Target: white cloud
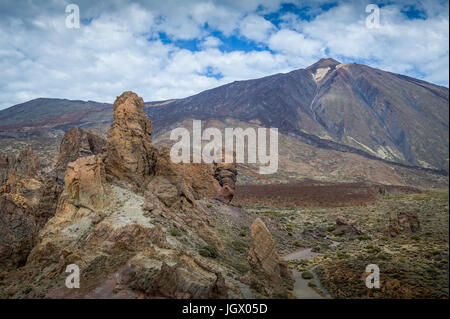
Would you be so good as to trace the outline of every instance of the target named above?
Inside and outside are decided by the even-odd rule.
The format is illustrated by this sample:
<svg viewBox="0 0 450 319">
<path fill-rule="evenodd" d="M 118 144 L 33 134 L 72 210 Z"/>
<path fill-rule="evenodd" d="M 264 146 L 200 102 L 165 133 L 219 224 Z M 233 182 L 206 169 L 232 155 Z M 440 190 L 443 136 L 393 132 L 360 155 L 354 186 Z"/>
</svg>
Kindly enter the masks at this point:
<svg viewBox="0 0 450 319">
<path fill-rule="evenodd" d="M 262 42 L 267 40 L 269 33 L 276 29 L 273 24 L 262 17 L 254 14 L 252 14 L 245 17 L 241 22 L 239 26 L 239 31 L 241 35 L 247 38 L 258 42 Z"/>
<path fill-rule="evenodd" d="M 359 6 L 347 4 L 340 5 L 320 15 L 310 22 L 301 23 L 301 27 L 305 35 L 326 44 L 330 56 L 344 57 L 348 60 L 367 60 L 372 66 L 399 73 L 404 73 L 414 76 L 425 74 L 425 78 L 435 82 L 448 85 L 448 47 L 449 35 L 448 30 L 449 24 L 448 15 L 442 14 L 432 16 L 425 20 L 419 19 L 408 19 L 400 12 L 401 6 L 397 5 L 389 5 L 380 9 L 380 27 L 372 29 L 365 27 L 364 3 Z"/>
<path fill-rule="evenodd" d="M 324 56 L 324 45 L 320 41 L 307 38 L 302 34 L 291 30 L 284 29 L 279 31 L 271 36 L 268 42 L 270 48 L 275 51 L 279 51 L 287 54 L 301 57 L 305 59 L 309 59 Z"/>
<path fill-rule="evenodd" d="M 366 29 L 364 22 L 366 16 L 364 3 L 343 3 L 325 12 L 312 2 L 311 9 L 317 16 L 309 22 L 292 13 L 283 14 L 281 23 L 276 27 L 261 15 L 279 10 L 280 2 L 267 0 L 234 1 L 139 1 L 130 5 L 128 1 L 94 2 L 83 0 L 79 2 L 81 17 L 90 20 L 90 24 L 82 23 L 81 29 L 66 29 L 65 24 L 65 1 L 44 2 L 40 5 L 33 3 L 28 5 L 5 1 L 0 7 L 0 109 L 38 97 L 54 97 L 112 102 L 123 90 L 136 90 L 146 101 L 185 97 L 213 87 L 233 81 L 254 78 L 308 66 L 326 54 L 347 61 L 367 61 L 370 65 L 395 72 L 418 76 L 432 82 L 448 85 L 448 4 L 438 5 L 432 1 L 422 3 L 429 18 L 409 20 L 401 13 L 399 4 L 382 7 L 380 29 Z M 223 43 L 217 34 L 211 35 L 212 30 L 224 36 L 240 36 L 261 43 L 259 50 L 222 52 L 218 49 Z M 172 40 L 198 40 L 200 51 L 190 51 L 159 40 L 159 31 L 164 33 Z M 205 75 L 211 72 L 223 76 L 219 79 Z M 260 50 L 265 45 L 273 51 Z"/>
<path fill-rule="evenodd" d="M 209 48 L 221 46 L 222 42 L 219 38 L 212 36 L 208 36 L 202 41 L 201 46 L 203 48 Z"/>
</svg>

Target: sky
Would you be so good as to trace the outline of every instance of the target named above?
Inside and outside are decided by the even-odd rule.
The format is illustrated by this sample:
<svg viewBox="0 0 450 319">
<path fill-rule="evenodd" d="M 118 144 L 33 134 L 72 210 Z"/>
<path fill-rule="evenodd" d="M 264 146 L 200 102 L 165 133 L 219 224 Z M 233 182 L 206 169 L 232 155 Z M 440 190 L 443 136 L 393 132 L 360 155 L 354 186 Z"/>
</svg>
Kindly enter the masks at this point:
<svg viewBox="0 0 450 319">
<path fill-rule="evenodd" d="M 359 63 L 397 73 L 403 74 L 448 87 L 449 77 L 449 2 L 436 0 L 414 1 L 328 1 L 322 0 L 290 1 L 272 0 L 186 1 L 167 0 L 143 1 L 117 0 L 100 1 L 30 0 L 0 0 L 0 109 L 41 97 L 96 101 L 112 103 L 123 91 L 132 90 L 148 101 L 155 101 L 186 97 L 233 81 L 251 79 L 307 67 L 321 58 L 331 57 L 343 63 Z M 73 11 L 65 12 L 69 4 L 75 4 L 79 7 L 80 28 L 73 28 Z M 373 3 L 379 10 L 379 21 L 368 19 L 374 16 L 375 11 L 366 12 L 366 6 Z"/>
</svg>

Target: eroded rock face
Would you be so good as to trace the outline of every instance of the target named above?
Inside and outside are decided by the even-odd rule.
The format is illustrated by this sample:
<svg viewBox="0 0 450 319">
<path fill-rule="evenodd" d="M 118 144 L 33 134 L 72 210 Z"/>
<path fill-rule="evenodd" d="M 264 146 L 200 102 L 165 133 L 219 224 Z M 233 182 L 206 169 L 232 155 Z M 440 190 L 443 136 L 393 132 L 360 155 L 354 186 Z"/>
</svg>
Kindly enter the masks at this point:
<svg viewBox="0 0 450 319">
<path fill-rule="evenodd" d="M 40 229 L 44 226 L 48 219 L 54 215 L 56 211 L 59 197 L 63 190 L 63 186 L 58 183 L 54 177 L 48 177 L 43 186 L 41 190 L 40 198 L 39 203 L 34 214 L 35 216 L 38 229 Z"/>
<path fill-rule="evenodd" d="M 152 283 L 149 293 L 150 297 L 168 298 L 185 299 L 196 298 L 196 299 L 208 297 L 209 287 L 203 285 L 197 281 L 194 274 L 190 273 L 184 268 L 179 265 L 169 266 L 164 261 L 160 271 Z"/>
<path fill-rule="evenodd" d="M 394 237 L 403 233 L 408 232 L 416 232 L 421 230 L 421 226 L 417 212 L 410 211 L 408 212 L 401 212 L 399 213 L 391 212 L 390 217 L 390 222 L 388 231 L 391 236 Z"/>
<path fill-rule="evenodd" d="M 0 268 L 10 269 L 15 267 L 22 266 L 25 262 L 29 253 L 33 247 L 36 234 L 36 223 L 32 211 L 32 207 L 28 206 L 22 199 L 18 198 L 11 194 L 2 194 L 0 197 Z"/>
<path fill-rule="evenodd" d="M 29 253 L 34 245 L 36 236 L 39 229 L 38 218 L 36 218 L 36 212 L 40 201 L 43 184 L 38 178 L 40 166 L 38 157 L 29 147 L 22 150 L 18 156 L 3 156 L 1 160 L 2 184 L 0 184 L 0 268 L 8 269 L 18 267 L 24 264 Z"/>
<path fill-rule="evenodd" d="M 85 157 L 102 153 L 107 141 L 101 136 L 85 130 L 75 127 L 66 132 L 61 141 L 60 146 L 60 151 L 55 166 L 55 170 L 59 178 L 63 180 L 67 165 L 67 164 L 76 160 L 81 157 Z"/>
<path fill-rule="evenodd" d="M 47 173 L 40 171 L 39 157 L 29 148 L 22 150 L 18 156 L 3 156 L 0 160 L 0 170 L 3 183 L 0 188 L 0 195 L 2 199 L 2 207 L 0 214 L 3 221 L 0 226 L 0 232 L 4 235 L 0 241 L 0 264 L 8 265 L 13 268 L 23 264 L 36 242 L 38 233 L 49 219 L 54 216 L 63 187 L 67 164 L 71 161 L 83 156 L 100 152 L 102 147 L 102 138 L 79 129 L 72 129 L 66 134 L 61 143 L 61 152 L 54 170 Z M 96 176 L 90 170 L 80 174 L 79 164 L 72 163 L 69 172 L 72 202 L 92 208 L 101 206 L 99 192 L 103 188 L 97 188 Z M 85 164 L 92 169 L 92 164 Z M 104 179 L 104 172 L 100 171 Z M 97 160 L 99 165 L 102 160 Z"/>
<path fill-rule="evenodd" d="M 176 164 L 171 161 L 170 156 L 170 149 L 167 147 L 163 147 L 158 150 L 156 169 L 156 175 L 177 178 L 182 178 L 186 186 L 190 188 L 192 193 L 196 200 L 206 198 L 212 198 L 219 192 L 221 188 L 218 182 L 214 176 L 215 169 L 213 164 L 201 163 L 180 163 Z"/>
<path fill-rule="evenodd" d="M 260 292 L 267 295 L 273 292 L 279 293 L 284 291 L 282 276 L 291 276 L 284 261 L 282 261 L 276 251 L 273 239 L 269 231 L 263 221 L 259 218 L 257 218 L 250 227 L 250 232 L 252 240 L 252 245 L 249 253 L 248 260 L 252 272 L 253 278 L 251 278 L 253 287 Z"/>
<path fill-rule="evenodd" d="M 138 187 L 141 187 L 147 177 L 154 174 L 156 162 L 156 149 L 151 143 L 152 125 L 148 117 L 144 112 L 144 101 L 133 92 L 126 92 L 117 98 L 114 104 L 114 115 L 112 127 L 107 134 L 107 140 L 105 164 L 106 172 L 118 179 L 129 183 Z"/>
<path fill-rule="evenodd" d="M 10 155 L 0 156 L 0 184 L 7 182 L 10 184 L 13 184 L 17 181 L 24 178 L 30 178 L 34 177 L 38 174 L 40 167 L 40 163 L 38 155 L 32 151 L 31 147 L 29 147 L 21 150 L 17 156 Z"/>
<path fill-rule="evenodd" d="M 221 273 L 216 273 L 216 280 L 212 286 L 210 288 L 208 298 L 213 299 L 227 299 L 229 298 L 228 293 L 228 289 L 225 283 L 225 280 Z"/>
<path fill-rule="evenodd" d="M 74 162 L 68 164 L 65 179 L 66 190 L 70 203 L 78 207 L 82 207 L 94 210 L 103 208 L 105 203 L 104 198 L 105 171 L 102 159 L 100 156 L 81 157 Z"/>
</svg>

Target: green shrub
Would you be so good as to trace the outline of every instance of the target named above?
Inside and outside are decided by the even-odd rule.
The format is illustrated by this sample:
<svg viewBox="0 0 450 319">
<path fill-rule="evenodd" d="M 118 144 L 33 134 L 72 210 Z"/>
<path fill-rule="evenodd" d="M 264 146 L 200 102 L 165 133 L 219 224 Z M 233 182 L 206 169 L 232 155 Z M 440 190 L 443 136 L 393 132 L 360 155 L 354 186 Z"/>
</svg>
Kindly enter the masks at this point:
<svg viewBox="0 0 450 319">
<path fill-rule="evenodd" d="M 246 237 L 246 231 L 242 230 L 241 232 L 240 230 L 239 236 L 244 237 Z"/>
<path fill-rule="evenodd" d="M 336 228 L 336 226 L 335 225 L 331 225 L 327 227 L 327 231 L 329 232 L 333 232 Z"/>
<path fill-rule="evenodd" d="M 342 252 L 338 252 L 337 255 L 338 259 L 345 259 L 350 258 L 350 255 L 346 253 Z"/>
<path fill-rule="evenodd" d="M 171 235 L 175 237 L 177 236 L 181 236 L 182 234 L 181 232 L 176 229 L 171 229 L 170 232 Z"/>
<path fill-rule="evenodd" d="M 420 240 L 420 236 L 416 234 L 414 235 L 412 235 L 411 238 L 412 239 L 417 241 Z"/>
<path fill-rule="evenodd" d="M 362 235 L 361 235 L 356 238 L 361 241 L 365 240 L 369 240 L 372 238 L 366 234 Z"/>
<path fill-rule="evenodd" d="M 236 269 L 239 273 L 243 274 L 247 273 L 250 269 L 248 263 L 244 263 L 234 262 L 236 263 L 232 263 L 232 267 Z"/>
<path fill-rule="evenodd" d="M 199 249 L 199 254 L 204 257 L 214 258 L 218 257 L 218 253 L 216 248 L 214 246 L 210 245 L 206 245 Z"/>
<path fill-rule="evenodd" d="M 381 248 L 377 247 L 373 247 L 371 245 L 369 249 L 368 247 L 368 253 L 371 254 L 376 254 L 380 252 L 381 250 Z"/>
<path fill-rule="evenodd" d="M 297 247 L 304 247 L 302 243 L 303 242 L 301 242 L 297 240 L 298 241 L 296 241 L 292 244 Z"/>
<path fill-rule="evenodd" d="M 309 282 L 308 285 L 309 287 L 313 288 L 317 287 L 315 283 L 313 282 Z"/>
<path fill-rule="evenodd" d="M 310 250 L 313 252 L 317 252 L 316 253 L 320 252 L 320 247 L 318 246 L 314 247 Z"/>
<path fill-rule="evenodd" d="M 312 272 L 306 271 L 301 274 L 301 275 L 303 279 L 308 280 L 313 278 L 313 275 L 310 273 Z"/>
<path fill-rule="evenodd" d="M 244 242 L 237 240 L 236 240 L 232 242 L 232 247 L 237 251 L 243 253 L 241 252 L 245 252 L 248 247 L 248 244 Z"/>
</svg>

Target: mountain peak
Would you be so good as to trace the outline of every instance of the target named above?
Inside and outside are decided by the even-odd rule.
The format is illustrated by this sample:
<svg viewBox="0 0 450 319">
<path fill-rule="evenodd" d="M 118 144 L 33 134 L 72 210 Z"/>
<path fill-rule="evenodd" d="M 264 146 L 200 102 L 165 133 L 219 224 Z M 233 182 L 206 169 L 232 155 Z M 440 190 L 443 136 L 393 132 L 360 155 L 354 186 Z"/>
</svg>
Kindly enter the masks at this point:
<svg viewBox="0 0 450 319">
<path fill-rule="evenodd" d="M 340 62 L 332 58 L 321 58 L 320 60 L 310 66 L 305 69 L 310 70 L 315 70 L 319 68 L 322 68 L 329 67 L 333 68 L 338 65 L 341 64 Z"/>
</svg>

